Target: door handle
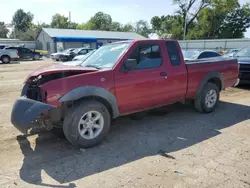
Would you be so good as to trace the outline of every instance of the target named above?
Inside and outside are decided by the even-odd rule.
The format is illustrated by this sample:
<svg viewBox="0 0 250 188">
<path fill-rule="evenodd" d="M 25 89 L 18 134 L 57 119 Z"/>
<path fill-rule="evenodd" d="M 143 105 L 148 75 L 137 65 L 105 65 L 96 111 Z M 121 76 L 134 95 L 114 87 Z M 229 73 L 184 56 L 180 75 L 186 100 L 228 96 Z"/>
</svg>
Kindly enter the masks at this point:
<svg viewBox="0 0 250 188">
<path fill-rule="evenodd" d="M 167 75 L 167 73 L 165 72 L 160 72 L 160 76 L 162 76 L 166 77 Z"/>
</svg>

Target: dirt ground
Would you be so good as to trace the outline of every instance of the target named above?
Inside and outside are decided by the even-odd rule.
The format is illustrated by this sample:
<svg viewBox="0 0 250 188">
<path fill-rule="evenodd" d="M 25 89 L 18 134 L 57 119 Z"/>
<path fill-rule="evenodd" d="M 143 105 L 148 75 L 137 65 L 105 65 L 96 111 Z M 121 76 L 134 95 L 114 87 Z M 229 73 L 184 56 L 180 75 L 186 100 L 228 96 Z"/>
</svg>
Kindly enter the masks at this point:
<svg viewBox="0 0 250 188">
<path fill-rule="evenodd" d="M 20 93 L 23 81 L 29 72 L 44 64 L 50 64 L 50 61 L 41 61 L 37 62 L 23 62 L 19 64 L 0 65 L 0 188 L 17 188 L 45 187 L 68 188 L 74 187 L 83 188 L 109 188 L 114 187 L 167 188 L 173 187 L 178 188 L 186 187 L 241 188 L 250 187 L 250 92 L 247 86 L 239 88 L 229 88 L 221 94 L 221 103 L 216 111 L 206 115 L 197 113 L 190 105 L 174 105 L 166 108 L 167 114 L 149 114 L 145 119 L 137 121 L 124 117 L 116 119 L 107 138 L 100 146 L 85 150 L 74 148 L 63 138 L 59 138 L 47 132 L 43 132 L 30 136 L 26 139 L 19 136 L 21 134 L 10 124 L 10 114 L 13 103 Z"/>
</svg>

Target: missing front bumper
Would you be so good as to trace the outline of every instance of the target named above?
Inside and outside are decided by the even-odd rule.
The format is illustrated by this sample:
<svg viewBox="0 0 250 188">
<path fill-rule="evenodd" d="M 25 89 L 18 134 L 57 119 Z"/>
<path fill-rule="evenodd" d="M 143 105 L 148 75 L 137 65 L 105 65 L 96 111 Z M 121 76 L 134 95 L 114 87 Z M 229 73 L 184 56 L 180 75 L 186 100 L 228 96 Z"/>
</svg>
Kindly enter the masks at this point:
<svg viewBox="0 0 250 188">
<path fill-rule="evenodd" d="M 25 97 L 21 97 L 17 99 L 13 107 L 11 115 L 11 121 L 14 126 L 21 132 L 24 134 L 27 134 L 28 129 L 32 128 L 33 124 L 31 123 L 38 118 L 43 112 L 51 110 L 55 108 L 55 106 L 50 105 L 37 101 L 29 99 Z"/>
</svg>

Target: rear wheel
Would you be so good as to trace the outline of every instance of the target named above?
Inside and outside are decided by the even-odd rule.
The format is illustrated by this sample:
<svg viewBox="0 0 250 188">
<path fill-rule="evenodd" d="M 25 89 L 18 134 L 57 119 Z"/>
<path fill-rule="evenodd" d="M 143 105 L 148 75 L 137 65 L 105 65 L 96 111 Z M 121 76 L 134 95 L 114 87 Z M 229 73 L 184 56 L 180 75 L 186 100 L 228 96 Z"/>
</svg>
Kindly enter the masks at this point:
<svg viewBox="0 0 250 188">
<path fill-rule="evenodd" d="M 220 95 L 218 86 L 215 84 L 211 83 L 207 83 L 202 90 L 200 94 L 196 100 L 195 98 L 195 106 L 196 110 L 202 113 L 209 113 L 214 111 L 218 104 Z"/>
<path fill-rule="evenodd" d="M 2 56 L 1 59 L 2 63 L 6 64 L 10 63 L 10 57 L 5 55 L 6 56 Z"/>
<path fill-rule="evenodd" d="M 33 60 L 39 60 L 40 57 L 37 53 L 35 56 L 34 54 Z"/>
<path fill-rule="evenodd" d="M 88 148 L 100 144 L 108 132 L 110 127 L 111 121 L 110 114 L 106 106 L 99 102 L 94 100 L 92 101 L 85 101 L 70 110 L 64 120 L 63 126 L 63 130 L 66 138 L 74 145 L 81 147 Z"/>
</svg>

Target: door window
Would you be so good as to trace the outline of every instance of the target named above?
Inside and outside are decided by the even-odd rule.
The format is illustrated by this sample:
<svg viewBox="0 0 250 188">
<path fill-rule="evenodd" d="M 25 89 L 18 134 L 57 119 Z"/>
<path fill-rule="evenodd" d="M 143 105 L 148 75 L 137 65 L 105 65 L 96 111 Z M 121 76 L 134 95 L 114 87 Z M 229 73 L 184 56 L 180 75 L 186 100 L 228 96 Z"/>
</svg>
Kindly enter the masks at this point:
<svg viewBox="0 0 250 188">
<path fill-rule="evenodd" d="M 20 48 L 20 51 L 24 53 L 30 53 L 32 51 L 26 48 Z"/>
<path fill-rule="evenodd" d="M 129 59 L 136 59 L 137 61 L 137 65 L 136 70 L 150 69 L 160 67 L 162 63 L 162 59 L 161 52 L 159 45 L 155 44 L 148 44 L 146 45 L 141 45 L 136 48 L 130 55 L 128 58 Z"/>
</svg>

